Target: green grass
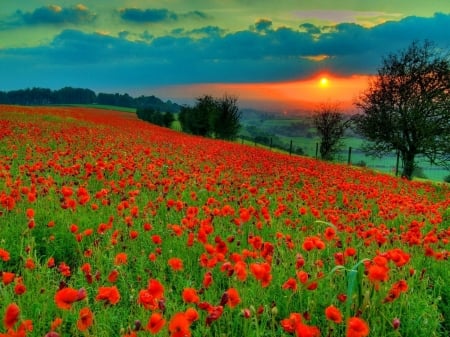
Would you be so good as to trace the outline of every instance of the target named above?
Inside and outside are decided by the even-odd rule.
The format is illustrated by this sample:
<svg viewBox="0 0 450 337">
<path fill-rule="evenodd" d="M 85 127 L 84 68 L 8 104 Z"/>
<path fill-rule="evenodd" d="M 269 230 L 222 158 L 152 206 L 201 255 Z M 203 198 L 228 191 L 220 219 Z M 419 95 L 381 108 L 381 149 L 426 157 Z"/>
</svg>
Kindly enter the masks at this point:
<svg viewBox="0 0 450 337">
<path fill-rule="evenodd" d="M 118 111 L 135 113 L 137 108 L 123 107 L 111 105 L 90 104 L 70 104 L 65 106 L 83 107 L 90 108 L 94 108 L 108 110 Z"/>
</svg>

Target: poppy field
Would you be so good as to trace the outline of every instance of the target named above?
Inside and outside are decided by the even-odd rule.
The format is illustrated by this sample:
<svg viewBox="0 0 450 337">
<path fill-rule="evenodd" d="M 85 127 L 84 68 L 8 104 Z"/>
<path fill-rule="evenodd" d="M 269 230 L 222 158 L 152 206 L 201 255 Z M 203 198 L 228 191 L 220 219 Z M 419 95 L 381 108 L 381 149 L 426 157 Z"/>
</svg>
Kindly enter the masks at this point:
<svg viewBox="0 0 450 337">
<path fill-rule="evenodd" d="M 131 113 L 85 108 L 0 106 L 0 336 L 122 336 L 218 336 L 294 336 L 298 337 L 333 336 L 450 336 L 450 304 L 450 189 L 448 185 L 404 180 L 367 170 L 268 151 L 257 147 L 191 136 L 140 121 Z"/>
</svg>

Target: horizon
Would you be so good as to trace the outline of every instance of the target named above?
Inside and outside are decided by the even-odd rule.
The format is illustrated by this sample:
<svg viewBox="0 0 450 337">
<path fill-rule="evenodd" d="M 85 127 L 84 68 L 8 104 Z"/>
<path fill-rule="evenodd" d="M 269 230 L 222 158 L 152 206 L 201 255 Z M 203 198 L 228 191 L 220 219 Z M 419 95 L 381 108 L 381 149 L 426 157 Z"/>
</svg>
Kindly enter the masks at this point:
<svg viewBox="0 0 450 337">
<path fill-rule="evenodd" d="M 384 56 L 405 49 L 412 41 L 430 39 L 439 47 L 449 49 L 450 37 L 446 32 L 450 22 L 450 3 L 411 1 L 406 4 L 383 0 L 373 3 L 345 0 L 338 3 L 324 0 L 313 4 L 287 0 L 280 4 L 274 4 L 268 0 L 259 1 L 255 4 L 247 0 L 232 0 L 227 2 L 199 0 L 188 3 L 180 0 L 160 1 L 156 7 L 152 1 L 142 0 L 135 6 L 130 6 L 128 1 L 112 0 L 107 3 L 85 1 L 75 6 L 70 0 L 60 0 L 51 5 L 41 0 L 30 0 L 23 4 L 7 3 L 0 8 L 0 69 L 3 79 L 0 90 L 5 91 L 36 87 L 43 87 L 55 90 L 66 86 L 88 88 L 96 92 L 125 93 L 132 95 L 152 95 L 184 105 L 204 94 L 220 95 L 229 94 L 237 96 L 242 107 L 276 111 L 284 113 L 300 110 L 310 110 L 322 102 L 337 102 L 346 109 L 351 109 L 353 101 L 367 87 L 369 78 L 375 74 Z"/>
</svg>

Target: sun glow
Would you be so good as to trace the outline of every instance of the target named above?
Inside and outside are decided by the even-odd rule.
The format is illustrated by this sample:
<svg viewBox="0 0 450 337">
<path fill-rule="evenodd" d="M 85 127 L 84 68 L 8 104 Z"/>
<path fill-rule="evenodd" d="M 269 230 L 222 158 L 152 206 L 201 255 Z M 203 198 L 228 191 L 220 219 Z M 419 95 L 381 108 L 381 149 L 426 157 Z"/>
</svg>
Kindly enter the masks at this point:
<svg viewBox="0 0 450 337">
<path fill-rule="evenodd" d="M 321 77 L 319 83 L 320 87 L 325 88 L 329 86 L 329 81 L 327 77 Z"/>
</svg>

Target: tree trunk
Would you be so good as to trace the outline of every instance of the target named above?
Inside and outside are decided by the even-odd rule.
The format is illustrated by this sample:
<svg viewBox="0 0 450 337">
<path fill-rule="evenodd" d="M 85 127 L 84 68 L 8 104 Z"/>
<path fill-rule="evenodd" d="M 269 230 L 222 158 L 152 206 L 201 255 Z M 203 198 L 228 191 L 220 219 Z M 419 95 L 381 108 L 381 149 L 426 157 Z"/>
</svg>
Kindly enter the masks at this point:
<svg viewBox="0 0 450 337">
<path fill-rule="evenodd" d="M 402 154 L 402 156 L 404 165 L 403 169 L 402 176 L 403 177 L 409 180 L 412 180 L 412 177 L 415 166 L 415 153 L 411 152 L 406 152 Z"/>
</svg>

